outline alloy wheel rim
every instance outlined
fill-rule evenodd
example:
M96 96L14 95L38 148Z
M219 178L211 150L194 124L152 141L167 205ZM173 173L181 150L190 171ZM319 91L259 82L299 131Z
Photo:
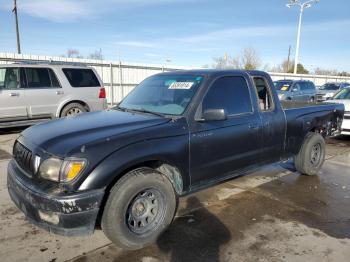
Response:
M67 113L67 116L70 117L83 113L82 112L79 108L73 107L75 108L71 108Z

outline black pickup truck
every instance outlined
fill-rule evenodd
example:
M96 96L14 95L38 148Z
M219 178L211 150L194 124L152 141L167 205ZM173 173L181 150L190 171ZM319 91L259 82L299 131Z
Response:
M339 134L345 107L340 104L305 103L291 102L281 105L270 76L264 72L252 71L195 70L165 73L152 76L142 82L116 107L107 111L90 113L71 118L60 119L34 126L24 131L14 144L13 157L8 166L8 191L13 201L33 223L54 233L66 235L78 235L92 233L96 227L100 227L111 241L125 249L137 249L154 242L172 221L176 210L178 197L246 173L260 166L288 159L294 157L296 170L305 175L316 175L322 166L325 156L325 146L324 137Z

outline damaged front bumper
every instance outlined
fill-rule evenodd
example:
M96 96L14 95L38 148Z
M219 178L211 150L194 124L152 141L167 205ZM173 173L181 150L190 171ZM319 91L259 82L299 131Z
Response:
M68 236L85 235L92 234L95 228L96 219L98 214L100 205L104 195L104 189L98 190L91 190L82 192L68 193L57 191L59 193L47 192L48 187L39 182L25 176L22 171L17 165L14 160L11 160L8 166L7 186L11 198L17 206L25 215L28 219L38 226L56 234Z

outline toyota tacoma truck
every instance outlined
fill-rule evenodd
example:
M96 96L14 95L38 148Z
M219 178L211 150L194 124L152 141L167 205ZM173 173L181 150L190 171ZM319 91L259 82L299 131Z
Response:
M112 242L125 249L138 249L155 242L171 223L175 214L179 197L245 174L260 166L293 158L297 171L304 175L317 175L325 159L325 137L339 134L345 107L341 104L286 102L282 105L268 73L257 71L194 70L164 73L149 77L140 84L115 108L100 112L93 112L69 118L58 119L26 129L14 143L13 157L8 166L7 184L9 193L13 201L33 223L54 233L69 236L93 233L96 228L101 229Z

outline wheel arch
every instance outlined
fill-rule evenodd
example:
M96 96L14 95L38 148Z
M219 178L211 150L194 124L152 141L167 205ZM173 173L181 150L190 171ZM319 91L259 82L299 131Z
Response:
M177 194L180 195L183 193L184 189L183 175L177 166L168 162L168 161L153 159L155 160L146 160L148 161L141 160L136 162L131 165L126 167L116 175L112 181L108 184L106 188L106 193L111 188L126 174L131 171L143 167L148 167L153 169L161 173L169 179L173 186Z
M184 190L183 185L184 187L183 176L178 167L165 161L161 160L150 160L146 161L141 161L127 167L116 175L112 181L107 185L105 189L105 193L102 201L100 207L99 213L96 220L96 226L101 227L101 221L102 217L108 198L110 194L111 190L116 183L129 172L143 167L148 167L153 169L161 173L170 180L171 183L177 196L183 195Z
M74 103L78 103L85 107L88 110L86 111L90 111L91 110L89 105L85 102L81 100L77 99L73 99L73 100L64 101L59 107L56 113L56 116L57 118L61 117L62 112L64 108L70 104Z

